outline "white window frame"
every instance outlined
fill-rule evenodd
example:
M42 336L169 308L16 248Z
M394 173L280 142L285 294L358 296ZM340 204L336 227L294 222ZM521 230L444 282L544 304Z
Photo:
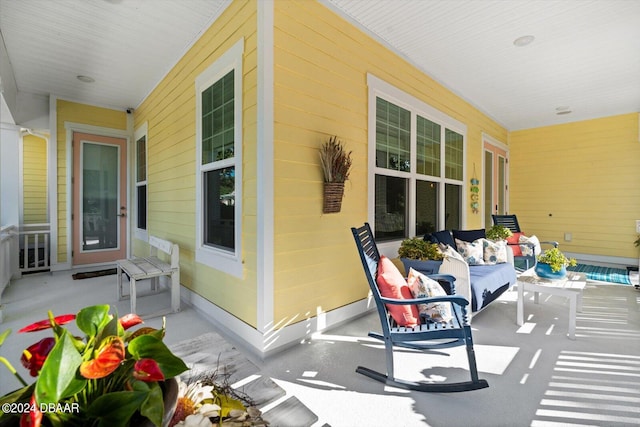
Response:
M461 226L466 225L466 211L465 196L467 192L467 168L466 164L467 144L467 125L453 118L424 102L388 83L372 74L367 74L368 94L368 216L370 225L375 228L375 178L377 174L408 179L409 183L408 203L409 202L407 231L410 237L415 236L416 204L416 181L428 177L429 181L435 182L439 184L438 199L438 230L444 229L445 185L450 184L460 185L462 192L460 204L461 212ZM410 138L410 172L392 170L376 166L376 100L379 97L411 112ZM433 177L416 173L417 157L417 140L416 136L417 122L417 114L442 126L442 130L448 129L463 135L463 177L461 181L453 179L445 178L445 155L446 144L443 139L440 144L441 156L441 170L440 177ZM380 242L379 246L382 253L393 253L399 246L402 239L396 239L390 241Z
M146 122L134 131L134 169L133 173L134 183L133 206L135 207L135 218L132 218L134 230L134 234L137 239L147 242L148 240L148 220L149 216L148 203L149 190L148 181L148 149L149 145L148 134L148 123ZM147 214L146 229L138 228L138 187L143 185L146 186L147 196ZM137 142L144 137L145 139L145 179L142 181L138 181L138 151Z
M243 114L242 103L243 73L242 69L244 49L244 38L242 38L195 79L196 105L196 261L239 278L243 278L242 245L242 132ZM202 165L202 93L232 70L234 75L234 157ZM204 175L207 171L220 169L224 167L235 167L235 228L234 232L235 240L234 252L206 245L203 241L204 219L203 211L204 203L204 187L203 183Z

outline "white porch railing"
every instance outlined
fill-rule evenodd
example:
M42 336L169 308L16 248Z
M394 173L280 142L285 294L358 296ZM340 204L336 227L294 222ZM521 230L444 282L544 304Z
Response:
M18 273L18 265L17 261L18 251L18 228L14 225L0 227L0 324L2 321L2 304L1 300L4 289L8 286L13 275Z
M19 231L20 239L20 272L29 272L50 270L50 223L42 223L40 224L22 224Z

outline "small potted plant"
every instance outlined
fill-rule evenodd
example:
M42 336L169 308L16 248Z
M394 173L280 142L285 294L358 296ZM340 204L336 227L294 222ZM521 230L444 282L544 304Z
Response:
M494 225L488 229L487 228L486 234L486 238L494 241L505 240L513 235L510 229L501 225Z
M344 193L344 182L349 178L350 170L352 165L351 152L347 152L344 148L343 143L337 139L337 136L333 136L321 146L319 152L324 178L324 196L323 213L330 213L340 212L342 200Z
M411 268L425 274L432 274L438 272L443 256L438 244L429 242L419 237L413 237L402 241L400 248L398 250L398 254L402 261L406 272Z
M546 250L537 258L537 263L535 269L536 274L540 277L552 279L560 279L566 277L566 266L573 266L577 265L577 261L573 258L567 258L558 248L554 247L554 248Z

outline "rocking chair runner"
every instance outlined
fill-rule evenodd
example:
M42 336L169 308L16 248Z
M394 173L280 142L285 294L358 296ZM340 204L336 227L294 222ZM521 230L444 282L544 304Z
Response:
M478 379L478 375L470 325L467 323L466 307L469 303L464 297L455 295L409 299L395 299L382 297L376 281L378 264L380 257L369 223L365 223L361 228L351 228L367 279L377 306L382 328L382 334L370 331L369 336L383 341L385 345L386 359L386 374L361 366L357 367L356 372L389 385L405 389L430 392L459 392L479 389L488 387L487 380ZM469 364L471 381L439 384L404 380L394 377L393 346L419 350L430 350L447 348L465 345ZM435 323L424 323L412 328L397 326L387 308L387 304L400 305L428 304L436 302L446 302L451 303L454 315L452 320L447 324ZM454 286L455 277L448 275L429 275L434 280L448 281L452 295L455 291Z

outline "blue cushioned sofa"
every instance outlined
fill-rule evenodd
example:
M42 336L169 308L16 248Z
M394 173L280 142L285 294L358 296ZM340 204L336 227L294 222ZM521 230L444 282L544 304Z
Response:
M406 272L410 267L425 274L444 273L453 275L456 279L455 285L457 294L465 296L471 303L472 313L476 313L485 308L492 302L516 283L516 271L514 267L512 251L507 247L507 254L508 262L490 265L469 265L465 262L448 256L442 261L421 261L406 259L402 259L403 264ZM423 239L435 243L442 243L450 246L457 250L456 239L468 242L472 242L480 238L485 238L485 229L476 230L445 230L425 235Z

